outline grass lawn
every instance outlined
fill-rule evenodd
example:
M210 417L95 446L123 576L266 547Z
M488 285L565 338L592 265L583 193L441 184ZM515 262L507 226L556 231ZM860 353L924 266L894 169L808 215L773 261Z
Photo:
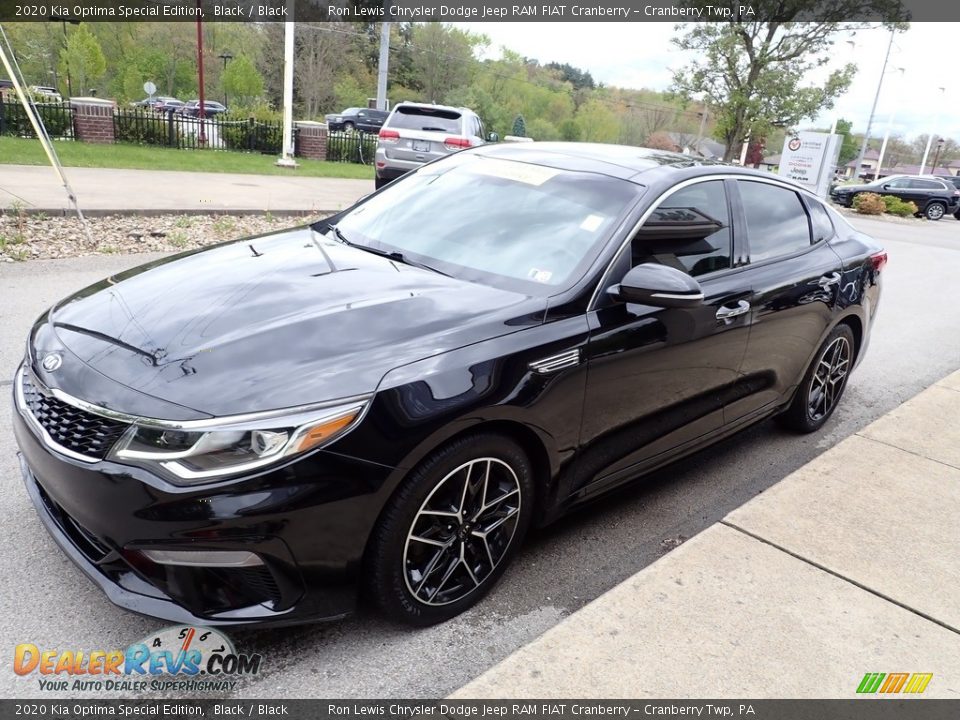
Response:
M373 179L373 167L350 163L337 163L297 158L299 166L295 169L276 167L274 156L233 151L187 150L125 144L100 145L73 141L54 141L54 147L63 166L82 167L162 170L344 178ZM45 165L49 162L38 140L0 136L0 164Z

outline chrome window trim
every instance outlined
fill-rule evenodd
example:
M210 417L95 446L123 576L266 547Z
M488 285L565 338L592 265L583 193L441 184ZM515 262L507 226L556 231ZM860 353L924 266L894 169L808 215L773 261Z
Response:
M598 300L603 290L607 285L609 275L625 250L629 248L630 243L640 228L663 201L676 192L690 186L708 181L746 180L765 183L796 192L804 196L819 200L816 195L806 189L772 177L769 178L751 174L725 173L700 176L683 181L672 186L656 197L627 234L605 269L599 281L592 294L587 311L589 313L597 310ZM732 272L742 270L749 265L727 269Z
M125 413L100 406L75 397L56 388L47 388L31 370L31 381L38 390L78 409L113 420L146 427L182 430L201 430L285 417L291 415L297 415L345 405L367 403L373 395L360 395L307 405L276 409L259 412L222 416L208 419L180 421L152 418Z

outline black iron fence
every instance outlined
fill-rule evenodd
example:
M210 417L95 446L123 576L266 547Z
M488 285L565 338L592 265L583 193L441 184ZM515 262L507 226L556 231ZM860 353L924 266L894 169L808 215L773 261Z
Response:
M68 139L73 138L73 120L72 111L69 103L35 103L34 106L50 137L56 139ZM20 103L15 101L0 101L0 135L5 135L28 138L37 137L24 109Z
M338 162L368 164L373 164L377 141L377 134L373 134L354 131L330 131L327 136L326 159L332 162Z
M235 150L268 154L279 154L282 149L282 124L278 122L265 122L253 119L236 119L220 116L202 119L172 112L158 113L150 110L118 108L114 114L115 137L117 141L187 149L202 149Z

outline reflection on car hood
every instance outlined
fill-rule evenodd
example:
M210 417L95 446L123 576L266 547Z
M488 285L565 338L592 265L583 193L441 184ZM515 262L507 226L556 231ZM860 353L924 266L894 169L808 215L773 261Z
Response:
M157 398L216 416L299 405L372 392L389 369L540 322L546 300L466 282L406 265L336 242L305 227L176 256L111 277L63 301L50 313L60 341L81 360L112 380Z

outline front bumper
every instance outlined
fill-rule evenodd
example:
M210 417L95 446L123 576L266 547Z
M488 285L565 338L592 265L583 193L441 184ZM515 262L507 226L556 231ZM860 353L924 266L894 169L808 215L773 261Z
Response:
M45 528L69 558L119 607L172 622L219 626L261 623L286 624L339 619L354 609L365 545L386 493L390 468L321 451L280 469L210 486L174 487L141 469L107 461L81 462L56 452L43 443L15 406L13 428L20 450L20 467L28 493ZM264 563L252 568L218 568L156 564L140 553L142 549L239 550L255 553Z

